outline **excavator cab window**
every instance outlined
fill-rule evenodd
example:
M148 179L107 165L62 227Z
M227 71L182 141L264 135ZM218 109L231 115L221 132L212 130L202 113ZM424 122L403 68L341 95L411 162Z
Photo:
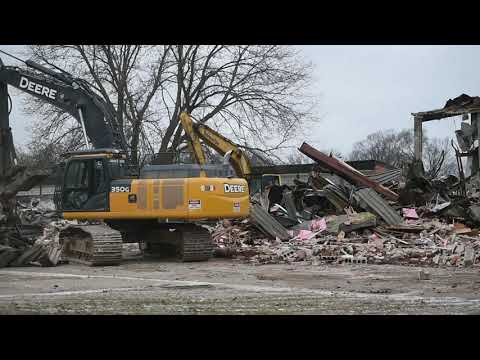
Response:
M69 161L66 167L63 190L63 207L64 211L106 211L108 206L109 173L106 170L107 165L105 160L101 158L99 159L76 159Z

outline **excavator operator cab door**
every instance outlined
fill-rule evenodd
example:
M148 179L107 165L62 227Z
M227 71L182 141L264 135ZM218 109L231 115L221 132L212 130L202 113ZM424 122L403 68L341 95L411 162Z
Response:
M65 170L62 195L62 205L63 211L108 211L108 197L110 185L110 178L107 166L107 161L103 158L79 158L68 161Z

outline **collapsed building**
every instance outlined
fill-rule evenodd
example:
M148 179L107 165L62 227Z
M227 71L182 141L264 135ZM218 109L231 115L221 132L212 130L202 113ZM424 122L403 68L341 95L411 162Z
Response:
M298 149L314 161L307 180L297 177L291 186L284 186L281 192L272 200L258 199L250 220L235 224L223 222L214 231L220 250L216 251L223 256L235 254L246 261L261 263L303 261L314 263L364 263L442 266L478 266L477 260L480 253L479 227L480 223L480 98L463 95L447 102L443 109L414 113L415 158L407 174L402 174L400 170L383 168L369 173L360 171L350 164L322 153L305 143ZM422 160L422 124L426 121L436 120L459 115L463 116L461 128L455 132L458 146L454 146L459 174L431 179L425 178Z

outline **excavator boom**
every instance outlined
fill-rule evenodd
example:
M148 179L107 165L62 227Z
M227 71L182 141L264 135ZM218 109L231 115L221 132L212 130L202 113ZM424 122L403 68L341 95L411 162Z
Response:
M250 162L248 158L238 145L234 143L206 125L201 123L194 122L188 113L184 112L180 116L181 123L188 137L196 159L200 165L204 165L206 162L205 156L201 146L200 139L207 145L215 150L221 155L228 158L238 177L250 179L252 171Z
M26 68L11 66L4 66L0 59L0 82L14 87L67 112L82 124L94 148L116 148L126 151L127 147L125 141L116 129L115 119L107 105L100 97L83 85L81 81L70 79L62 74L51 71L41 73L42 66L32 61L27 61L26 64L38 71L32 71Z

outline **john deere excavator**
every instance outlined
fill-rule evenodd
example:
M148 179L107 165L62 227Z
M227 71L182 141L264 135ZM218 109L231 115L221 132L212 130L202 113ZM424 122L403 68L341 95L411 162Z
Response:
M122 242L142 242L146 244L145 251L152 253L165 250L165 246L174 247L181 261L205 261L212 256L213 246L209 232L201 226L201 222L227 218L243 218L249 215L249 191L246 179L230 177L215 169L200 165L155 165L155 171L136 171L129 156L128 147L116 120L113 110L92 90L88 83L65 72L57 72L27 59L25 67L6 66L0 61L0 105L8 103L7 85L17 88L61 109L72 116L81 124L87 146L91 143L91 149L66 154L66 160L60 182L55 191L55 204L65 219L90 220L103 220L107 225L82 225L70 227L61 233L60 240L64 246L64 257L91 265L115 265L121 261ZM0 121L2 138L0 159L14 157L13 142L9 125L7 106L0 107ZM14 166L9 161L6 166Z

